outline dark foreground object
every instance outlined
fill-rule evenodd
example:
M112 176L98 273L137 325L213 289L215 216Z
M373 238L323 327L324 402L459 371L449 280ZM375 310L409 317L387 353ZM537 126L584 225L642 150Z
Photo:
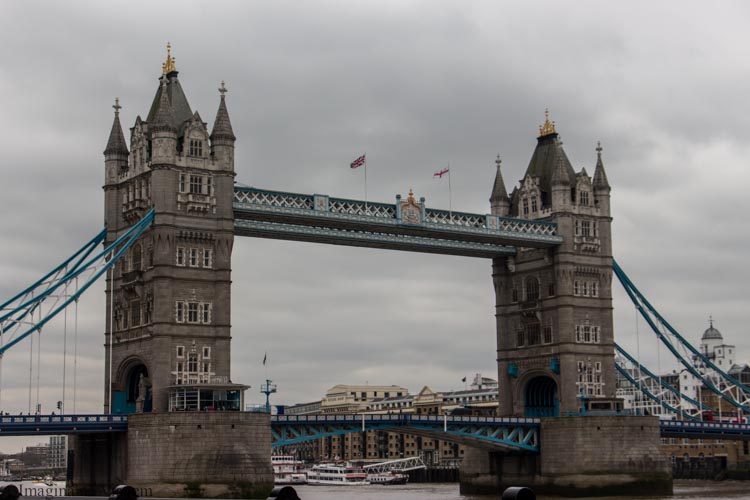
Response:
M127 485L118 485L113 489L111 494L108 500L137 500L138 496L136 491L134 487Z
M0 487L0 500L17 500L20 495L18 488L14 485L10 484L2 487Z
M294 488L290 486L284 486L282 487L274 487L269 496L267 500L300 500Z
M509 487L503 492L502 496L502 500L536 500L536 495L531 489L524 487Z

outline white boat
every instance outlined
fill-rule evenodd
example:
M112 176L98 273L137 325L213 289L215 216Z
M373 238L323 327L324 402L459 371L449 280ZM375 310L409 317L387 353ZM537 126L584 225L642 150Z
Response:
M367 473L367 480L372 484L398 484L402 485L407 483L409 476L405 474L396 473L389 471L390 472L372 473Z
M295 485L307 483L307 477L304 471L304 463L293 456L289 455L272 455L272 463L274 474L274 482L278 485Z
M317 464L307 471L307 483L313 485L367 485L371 483L367 479L367 475L363 469L354 467L349 464Z

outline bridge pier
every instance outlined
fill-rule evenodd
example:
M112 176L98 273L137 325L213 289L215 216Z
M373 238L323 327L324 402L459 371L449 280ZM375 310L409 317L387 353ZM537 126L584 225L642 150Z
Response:
M524 455L478 450L467 450L461 470L461 494L491 494L502 492L506 487L522 485L530 487L539 493L577 497L598 496L623 496L668 495L672 493L671 467L660 446L660 428L658 417L622 416L549 417L542 419L540 433L540 451L538 455Z
M182 497L266 498L273 487L274 478L271 463L271 442L270 415L262 413L228 412L184 412L136 414L128 416L128 433L90 434L74 436L74 474L71 486L76 493L85 494L106 495L117 484L128 484L135 487L144 496L173 498Z

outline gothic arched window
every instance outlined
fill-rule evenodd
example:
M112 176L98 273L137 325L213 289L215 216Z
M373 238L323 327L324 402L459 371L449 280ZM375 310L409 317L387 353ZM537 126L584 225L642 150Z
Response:
M526 279L525 285L526 297L526 302L533 302L539 299L540 292L539 289L539 281L534 277L530 277Z

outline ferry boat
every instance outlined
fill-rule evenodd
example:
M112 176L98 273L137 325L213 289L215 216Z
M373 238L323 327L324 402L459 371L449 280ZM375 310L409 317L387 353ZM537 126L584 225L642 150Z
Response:
M372 484L386 484L391 485L395 484L402 485L408 483L408 475L396 473L390 471L388 472L367 474L367 480Z
M272 463L274 474L274 482L278 485L298 485L307 483L307 477L304 471L304 463L293 456L289 455L272 455Z
M348 464L317 464L307 471L307 483L313 485L347 485L352 486L370 484L363 469L353 467Z

